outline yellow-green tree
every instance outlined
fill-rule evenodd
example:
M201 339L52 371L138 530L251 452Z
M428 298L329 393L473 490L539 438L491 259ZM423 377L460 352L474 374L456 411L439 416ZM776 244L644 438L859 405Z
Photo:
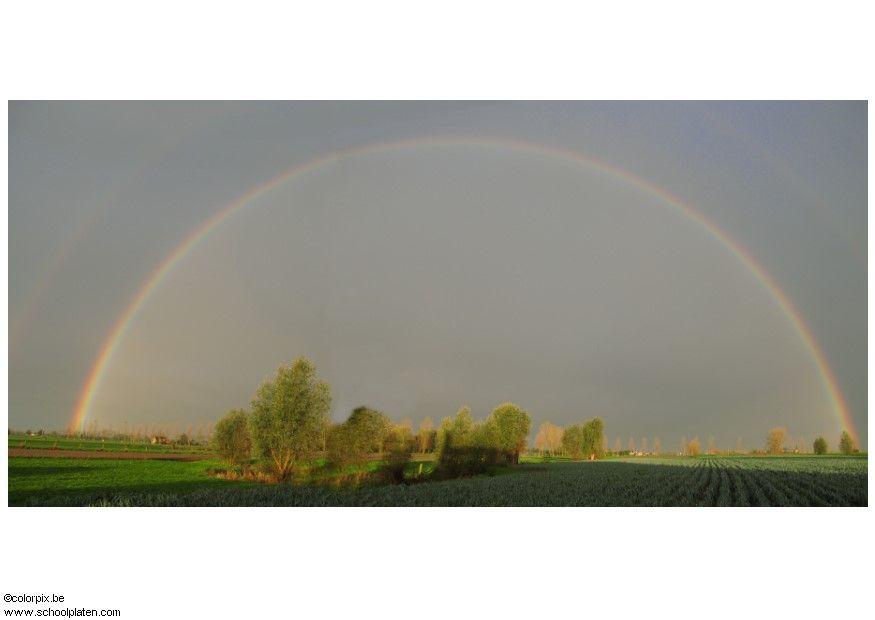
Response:
M850 434L846 430L842 432L839 443L839 449L842 454L850 454L856 451L856 446L854 441Z
M528 412L515 404L507 402L496 407L491 413L486 424L493 427L497 443L496 447L507 455L509 462L518 463L520 454L525 447L528 434L530 430L531 422Z
M252 444L248 416L244 410L238 409L231 411L217 422L215 428L212 439L213 446L220 455L234 465L238 465L251 457Z
M296 462L311 462L324 445L325 434L330 424L331 389L327 383L317 378L315 364L302 356L289 365L280 365L273 378L265 381L260 385L251 404L251 420L250 427L256 451L266 467L280 480L288 478Z

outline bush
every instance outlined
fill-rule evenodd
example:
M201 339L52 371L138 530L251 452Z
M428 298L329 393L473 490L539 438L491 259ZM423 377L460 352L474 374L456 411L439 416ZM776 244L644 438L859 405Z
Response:
M438 478L453 478L480 475L486 473L492 468L505 460L506 456L501 450L480 446L455 446L448 444L444 448L435 471Z
M217 422L212 439L213 446L219 454L233 465L239 465L251 457L252 444L247 413L242 410L232 410Z
M815 454L820 455L826 454L828 449L827 441L822 437L818 437L813 444L813 449Z

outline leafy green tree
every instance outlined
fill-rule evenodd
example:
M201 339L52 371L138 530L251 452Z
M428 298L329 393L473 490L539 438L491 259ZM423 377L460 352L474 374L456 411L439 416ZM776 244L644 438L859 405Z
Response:
M519 463L519 456L525 447L527 438L531 425L529 413L516 405L508 402L500 405L493 410L486 423L487 433L494 433L495 447L506 454L510 462Z
M565 453L571 458L575 460L579 460L583 457L584 434L584 429L582 424L574 424L565 427L562 437L562 446Z
M367 452L377 452L382 450L385 437L391 424L389 418L382 412L363 406L353 409L346 423L353 429L358 451Z
M456 415L452 422L449 433L452 439L452 444L457 447L470 445L474 424L469 407L463 406L458 410Z
M308 358L300 357L289 366L283 365L279 367L273 379L263 382L252 401L251 430L257 453L269 470L281 480L288 478L296 462L311 461L323 447L326 433L329 426L329 412L331 404L330 386L325 382L317 379L315 366Z
M583 427L584 435L583 451L584 455L593 458L602 458L604 455L604 422L597 417L585 422Z
M435 453L439 459L441 455L449 437L453 423L453 418L448 416L442 419L440 426L437 431L435 439Z
M232 464L238 465L251 457L252 444L247 413L243 410L238 409L231 411L216 423L212 441L214 447L218 453Z
M579 460L583 458L602 458L604 454L604 422L597 417L583 423L572 425L566 428L562 438L563 449L572 459Z
M850 454L856 451L856 447L853 439L849 433L846 430L842 432L839 443L839 449L842 454Z
M813 446L814 453L818 455L822 455L827 453L828 447L826 439L821 436L814 441Z

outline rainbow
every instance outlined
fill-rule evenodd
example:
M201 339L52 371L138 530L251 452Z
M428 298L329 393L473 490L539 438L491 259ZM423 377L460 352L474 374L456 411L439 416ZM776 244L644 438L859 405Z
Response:
M768 291L796 330L815 364L838 419L857 441L857 432L839 385L813 333L794 304L762 266L745 249L705 216L663 188L616 166L580 153L562 148L515 140L449 136L445 137L428 137L350 147L326 154L285 171L246 192L209 218L194 230L172 251L164 258L144 282L115 323L103 343L84 383L68 426L73 433L81 429L110 364L126 334L146 302L178 264L206 237L234 215L258 198L285 183L344 158L393 151L430 147L478 147L523 152L578 165L623 182L657 198L703 228L737 258Z

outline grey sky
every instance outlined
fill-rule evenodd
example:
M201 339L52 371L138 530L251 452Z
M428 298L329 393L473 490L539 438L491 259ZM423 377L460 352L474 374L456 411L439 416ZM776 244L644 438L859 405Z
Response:
M605 175L534 155L491 147L427 147L343 158L260 197L199 244L155 291L121 343L94 402L92 417L102 424L195 424L247 403L260 379L282 362L308 354L334 389L337 420L359 403L379 407L395 418L440 418L469 403L478 418L506 399L529 408L536 424L547 419L560 424L600 414L611 440L659 436L665 448L677 446L681 436L715 436L719 445L759 445L771 425L786 425L792 438L825 434L834 445L840 426L801 338L760 282L704 229L641 190ZM254 186L315 156L346 147L425 136L461 135L530 141L589 154L665 188L715 222L762 264L802 312L834 370L863 439L867 431L866 335L867 113L865 103L151 103L9 103L9 166L10 426L63 428L100 346L118 317L160 261L208 217Z

